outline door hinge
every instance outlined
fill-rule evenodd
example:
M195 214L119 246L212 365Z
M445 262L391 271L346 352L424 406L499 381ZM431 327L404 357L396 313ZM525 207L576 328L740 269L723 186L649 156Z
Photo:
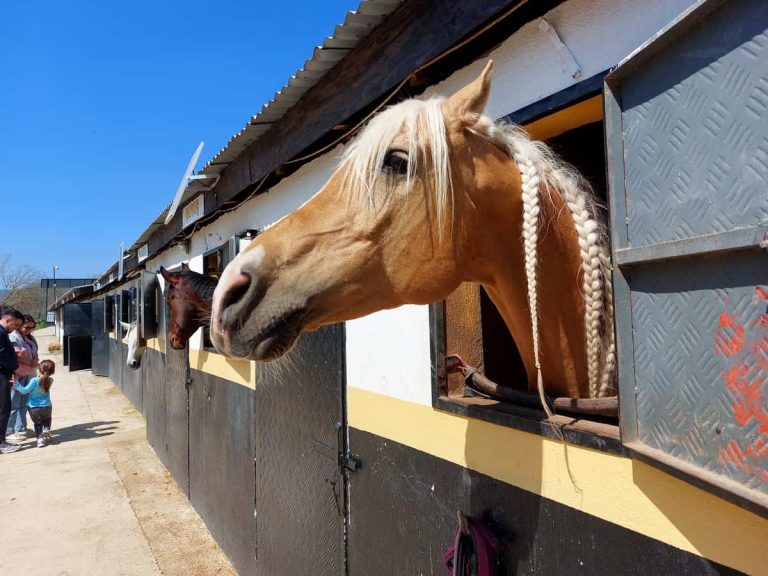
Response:
M359 470L362 466L362 462L359 457L355 454L348 453L345 455L340 455L340 464L342 468L348 471L355 471Z

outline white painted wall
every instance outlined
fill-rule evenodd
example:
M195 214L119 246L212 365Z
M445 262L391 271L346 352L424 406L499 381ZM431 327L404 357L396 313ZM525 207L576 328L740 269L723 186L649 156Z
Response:
M493 86L486 112L491 118L499 118L544 98L616 65L628 55L697 0L573 0L562 4L543 16L554 28L581 68L581 74L576 78L572 78L560 55L547 34L539 28L537 20L529 23L485 57L458 71L442 82L431 87L425 92L425 96L450 95L475 78L482 70L489 58L494 60Z
M539 100L615 65L692 4L695 0L572 0L557 7L545 16L568 48L581 69L580 75L573 79L560 53L536 21L526 25L489 54L427 90L423 97L451 94L476 77L490 56L494 61L494 81L487 112L492 118L498 118ZM346 324L346 346L347 376L349 385L419 404L431 405L431 374L428 311L427 306L406 306L395 310L384 311ZM306 165L265 194L259 196L195 233L191 240L189 254L198 255L190 261L192 269L202 271L202 253L215 248L242 231L270 225L298 207L318 192L335 168L342 149L337 148ZM148 269L175 265L191 257L177 246L148 262ZM189 344L196 349L201 346L201 335L199 331Z

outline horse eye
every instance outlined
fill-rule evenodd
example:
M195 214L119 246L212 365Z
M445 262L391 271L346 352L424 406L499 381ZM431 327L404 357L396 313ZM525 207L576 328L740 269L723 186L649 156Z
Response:
M407 174L408 168L408 155L406 152L399 150L389 150L384 159L382 167L382 172L394 175L403 175Z

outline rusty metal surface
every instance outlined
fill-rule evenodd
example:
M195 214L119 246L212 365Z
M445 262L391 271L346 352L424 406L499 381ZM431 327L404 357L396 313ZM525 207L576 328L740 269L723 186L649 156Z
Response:
M297 346L276 365L260 366L255 398L256 456L256 499L258 574L269 575L302 576L307 574L336 576L344 573L342 560L343 546L342 536L344 501L343 482L337 472L337 462L331 457L339 451L336 423L342 422L341 397L344 381L344 364L343 325L334 325L303 336ZM328 448L323 451L317 448L316 442Z

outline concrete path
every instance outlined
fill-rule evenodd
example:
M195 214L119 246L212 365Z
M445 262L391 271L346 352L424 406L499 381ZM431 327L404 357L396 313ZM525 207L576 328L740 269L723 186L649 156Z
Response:
M56 362L57 368L52 394L53 407L52 444L43 448L36 448L34 438L27 439L21 452L0 456L0 514L2 541L0 548L0 574L25 574L37 576L76 576L231 575L235 572L185 497L146 441L145 421L108 378L93 376L90 371L69 372L62 362L61 354L47 354L47 343L52 340L50 328L35 333L41 345L41 358L49 357Z

